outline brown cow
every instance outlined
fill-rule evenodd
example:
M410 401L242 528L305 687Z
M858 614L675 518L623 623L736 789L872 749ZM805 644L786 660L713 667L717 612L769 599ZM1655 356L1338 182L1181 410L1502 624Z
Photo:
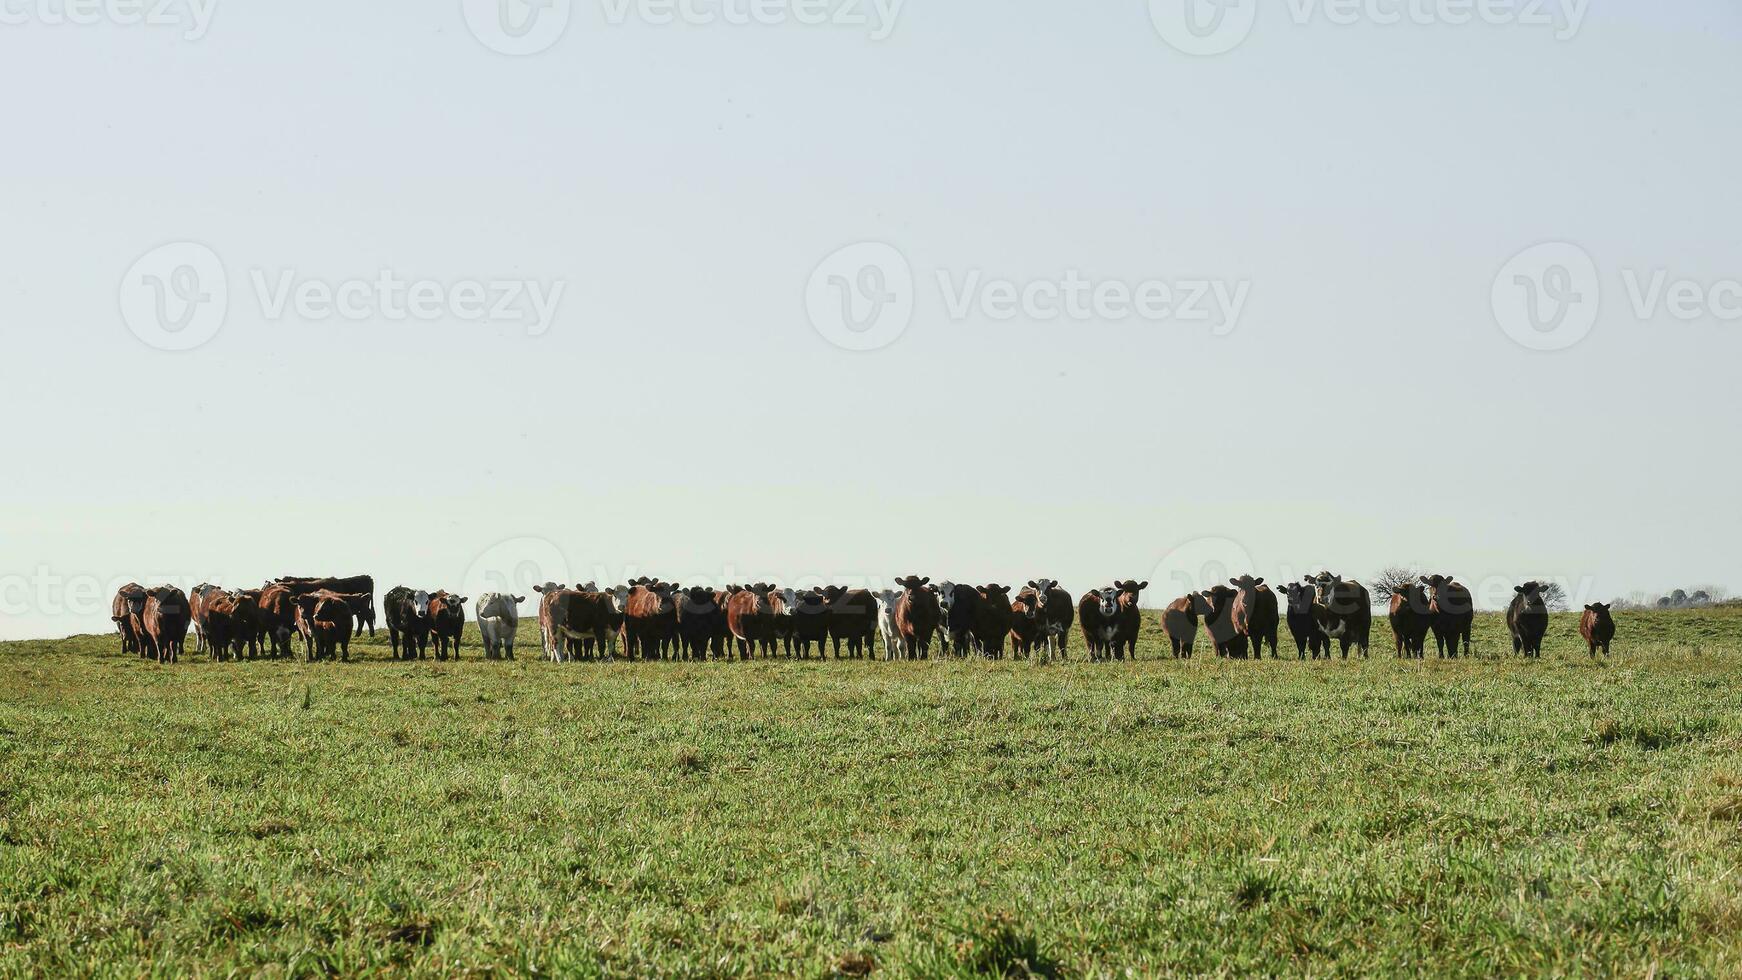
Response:
M775 597L771 597L772 585L759 583L748 587L733 586L729 589L725 604L727 625L742 660L749 660L753 652L759 652L766 657L775 651Z
M206 647L213 661L220 662L227 658L233 660L239 658L246 640L242 634L237 615L239 601L234 594L219 591L215 593L207 593L202 603L201 617L203 621L201 628Z
M296 596L325 591L343 595L363 595L366 599L362 602L350 601L346 603L353 608L356 620L355 632L361 632L366 625L370 636L374 635L376 613L374 601L375 583L371 576L361 575L340 578L287 576L276 579L273 584L285 585Z
M207 651L208 647L206 637L205 606L209 597L221 594L221 590L216 585L202 584L195 587L189 594L189 602L192 625L196 638L196 653Z
M1247 655L1248 635L1236 626L1234 614L1235 603L1240 594L1237 590L1225 585L1218 585L1200 594L1208 603L1209 608L1203 612L1203 623L1215 646L1218 656L1235 659L1245 659Z
M178 662L191 621L188 599L180 589L173 586L161 586L148 590L143 617L143 632L151 653L160 664Z
M1118 592L1116 588L1110 587L1084 593L1078 603L1077 618L1091 662L1111 658L1112 642L1118 627Z
M628 586L619 588L617 593L624 613L623 635L625 656L630 659L659 660L671 655L677 633L677 611L674 597L675 585L643 578Z
M1464 656L1470 656L1474 614L1473 598L1469 590L1453 580L1452 576L1434 575L1423 577L1422 581L1427 587L1429 599L1431 625L1439 656L1459 657L1460 641Z
M333 659L336 653L342 652L344 659L348 661L348 645L354 632L352 623L358 609L373 602L372 594L362 593L341 595L326 589L293 597L293 622L305 645L305 658L311 662L322 659ZM336 623L337 619L344 619L343 630Z
M468 597L456 596L445 591L438 591L430 597L429 610L432 637L436 645L435 658L439 661L447 660L450 651L455 661L459 660L465 622L464 604L469 601Z
M1277 657L1277 637L1280 621L1277 598L1274 592L1264 584L1264 579L1244 575L1229 582L1238 591L1233 610L1234 627L1250 642L1252 657L1261 660L1267 643L1273 659Z
M977 590L978 601L973 603L975 616L972 634L973 644L978 647L981 655L993 659L1003 659L1007 640L1013 629L1013 604L1011 598L1011 587L995 583L991 583ZM959 650L961 654L968 654L968 650Z
M1593 603L1585 606L1581 618L1579 629L1581 635L1588 645L1589 655L1595 656L1599 646L1605 656L1609 656L1611 643L1615 634L1615 625L1611 615L1612 604Z
M896 598L894 605L894 623L902 655L908 659L928 659L931 643L941 622L941 612L936 594L927 588L929 577L910 576L894 579L903 590Z
M147 596L145 588L136 583L128 583L120 588L112 602L112 619L120 633L122 653L144 653L143 637L140 628Z
M273 658L293 656L290 637L296 632L295 621L294 596L288 587L277 585L267 585L258 591L256 606L258 627L264 644L268 649L268 655Z
M1118 609L1116 615L1116 627L1112 640L1112 651L1115 659L1123 660L1128 655L1133 660L1137 659L1136 646L1141 634L1142 620L1139 602L1141 592L1148 587L1149 582L1127 581L1114 583L1118 593Z
M552 582L534 588L541 596L539 620L546 656L554 662L573 659L579 653L591 658L596 650L607 661L615 655L615 643L621 620L615 594L565 589Z
M1172 601L1162 612L1162 627L1169 640L1175 658L1191 659L1193 655L1200 616L1211 616L1214 610L1209 599L1198 593L1192 593Z
M1418 583L1405 583L1394 590L1389 603L1389 621L1394 634L1395 652L1398 657L1424 658L1425 653L1425 639L1432 626L1432 611L1427 589Z
M1034 645L1040 641L1040 603L1035 599L1034 589L1022 589L1010 603L1010 656L1015 657L1027 657L1034 653Z

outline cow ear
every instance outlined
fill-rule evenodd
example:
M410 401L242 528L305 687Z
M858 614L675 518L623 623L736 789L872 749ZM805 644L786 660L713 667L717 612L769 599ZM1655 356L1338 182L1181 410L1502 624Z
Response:
M1144 581L1136 586L1137 590L1140 591L1149 588L1149 581Z
M1597 607L1593 604L1587 604L1583 607L1585 611L1596 611Z
M1262 576L1254 580L1254 585L1256 586L1264 584L1265 579Z
M513 597L516 604L521 603L527 601L527 597L521 596Z
M1523 594L1524 588L1521 586L1517 586L1519 587L1515 587L1515 593Z
M1421 584L1431 584L1428 576L1422 575L1419 580Z
M1031 580L1027 582L1027 588L1037 588L1035 581Z

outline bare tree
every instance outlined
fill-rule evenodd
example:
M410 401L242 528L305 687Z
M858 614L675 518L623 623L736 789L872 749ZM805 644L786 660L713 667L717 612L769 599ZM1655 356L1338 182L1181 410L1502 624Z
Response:
M1557 612L1566 611L1570 608L1570 602L1564 587L1560 582L1552 581L1542 582L1541 595L1548 610Z
M1409 586L1418 583L1422 575L1419 569L1402 566L1391 566L1383 569L1370 579L1367 584L1374 602L1382 605L1388 604L1393 596Z

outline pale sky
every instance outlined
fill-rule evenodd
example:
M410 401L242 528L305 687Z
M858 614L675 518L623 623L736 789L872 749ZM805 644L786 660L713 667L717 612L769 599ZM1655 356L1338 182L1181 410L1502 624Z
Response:
M801 25L791 4L768 0L771 24L725 22L749 0L694 0L668 25L657 0L574 0L566 30L542 52L504 55L473 33L461 2L217 4L200 32L186 0L167 3L178 24L122 25L100 1L95 24L62 23L61 0L5 0L0 49L6 150L0 163L0 309L9 335L0 380L13 445L0 484L0 639L105 631L111 588L125 579L252 586L275 574L374 574L379 585L481 589L496 576L874 582L911 573L978 583L1054 576L1075 592L1118 578L1151 579L1159 602L1227 563L1276 579L1328 567L1354 578L1403 562L1493 585L1552 576L1592 599L1699 584L1742 585L1737 418L1741 258L1742 10L1727 0L1594 0L1568 38L1551 26L1426 18L1379 24L1398 2L1373 0L1340 25L1306 0L1263 2L1245 42L1214 57L1183 54L1155 25L1184 0L1076 5L1020 0L909 0L891 25ZM528 281L560 293L548 326L462 320L457 300L433 320L394 318L378 302L357 319L273 309L280 283L374 283L384 270L401 282ZM982 282L1062 284L1069 273L1094 283L1216 284L1246 296L1231 330L1175 318L986 316L991 291L958 316L951 297ZM847 351L814 323L806 287L826 256L860 241L889 245L912 268L911 323L885 347ZM1601 307L1587 335L1558 350L1527 350L1498 321L1494 286L1512 287L1512 257L1539 243L1571 243L1591 258ZM154 349L129 324L140 303L134 263L170 243L198 243L219 259L228 300L217 333L190 351ZM849 0L801 0L840 15Z

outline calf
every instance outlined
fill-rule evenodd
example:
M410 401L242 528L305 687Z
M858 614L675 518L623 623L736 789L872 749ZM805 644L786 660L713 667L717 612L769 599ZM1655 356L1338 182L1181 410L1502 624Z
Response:
M1520 653L1527 657L1540 657L1543 638L1546 632L1549 620L1547 607L1541 584L1535 581L1529 581L1515 588L1515 594L1507 609L1506 620L1511 637L1515 654Z
M1010 612L1011 616L1009 636L1013 657L1029 658L1040 639L1041 627L1036 593L1029 589L1024 589L1011 601Z
M174 586L161 586L148 591L143 614L143 632L152 654L159 663L173 663L179 660L191 622L191 613L186 595Z
M953 648L958 655L967 655L976 645L978 623L986 600L980 591L968 586L945 581L938 584L938 605L943 629L940 638L943 652L948 655Z
M1277 655L1277 636L1279 628L1278 602L1275 593L1265 584L1263 578L1255 578L1248 574L1229 581L1237 592L1234 602L1233 615L1235 628L1250 642L1252 656L1261 660L1267 643L1273 660Z
M1111 659L1112 642L1118 626L1118 590L1110 587L1098 591L1085 593L1079 601L1077 615L1090 661Z
M446 660L450 652L455 660L459 660L465 622L464 604L468 601L467 597L453 595L445 591L439 591L429 598L430 633L434 639L436 648L435 657L438 661Z
M1422 581L1428 592L1431 628L1435 638L1438 656L1459 657L1460 642L1464 656L1470 656L1474 616L1473 598L1468 589L1455 581L1450 575L1423 576Z
M893 660L897 659L897 652L901 647L900 633L897 626L896 609L901 593L894 590L884 589L876 595L878 610L877 624L884 643L884 660Z
M822 593L815 589L803 592L787 589L783 596L791 629L791 635L798 656L808 659L812 643L816 645L819 658L826 658L826 647L829 634L829 608Z
M1372 609L1370 596L1366 588L1358 582L1344 580L1334 573L1324 572L1303 581L1315 587L1318 602L1325 607L1323 629L1329 641L1339 644L1343 658L1347 659L1351 647L1357 647L1363 657L1368 655L1371 627Z
M1007 639L1013 627L1013 607L1010 587L992 583L976 591L973 603L976 613L971 635L973 646L983 656L996 659L1003 659Z
M121 653L144 653L143 637L140 630L147 594L145 589L136 583L130 583L121 587L112 601L112 618L121 636Z
M930 577L909 576L894 580L903 589L895 603L895 623L903 655L908 659L929 659L930 646L940 623L940 613L936 594L926 588Z
M1427 589L1418 583L1407 583L1400 586L1393 592L1389 604L1389 620L1393 632L1397 656L1421 659L1425 653L1425 639L1432 626L1432 613Z
M514 649L519 618L518 607L527 598L506 593L489 592L478 596L475 609L482 641L487 659L514 659Z
M1124 659L1127 655L1133 660L1137 659L1136 646L1141 634L1142 624L1141 610L1139 605L1141 592L1148 587L1148 582L1128 581L1114 583L1118 593L1118 610L1116 614L1116 627L1112 641L1112 651L1115 659Z
M839 659L843 640L847 642L848 656L856 658L874 656L879 619L878 598L866 589L851 589L839 586L827 586L823 591L829 619L829 634L835 657Z
M1323 630L1324 607L1316 601L1316 594L1313 588L1305 584L1294 583L1283 586L1286 597L1286 621L1296 644L1299 659L1318 659L1329 656L1329 641Z
M1200 594L1209 606L1203 613L1204 627L1211 637L1219 657L1242 659L1247 657L1248 635L1240 631L1235 622L1234 611L1235 602L1239 595L1237 590L1225 585L1218 585Z
M1208 598L1199 593L1190 593L1171 602L1162 612L1162 628L1169 640L1173 655L1177 659L1190 659L1193 655L1200 616L1212 615L1213 609Z
M1587 644L1589 655L1594 657L1600 647L1604 656L1609 656L1611 642L1615 634L1615 625L1611 615L1612 604L1594 603L1585 606L1581 617L1579 629L1581 635Z
M433 598L428 592L399 586L388 591L384 597L385 619L394 658L406 660L425 658L432 624L430 607Z
M1056 580L1038 579L1029 582L1027 588L1033 591L1040 621L1040 631L1039 644L1048 659L1056 655L1061 659L1068 659L1068 639L1074 616L1071 594L1058 587Z

